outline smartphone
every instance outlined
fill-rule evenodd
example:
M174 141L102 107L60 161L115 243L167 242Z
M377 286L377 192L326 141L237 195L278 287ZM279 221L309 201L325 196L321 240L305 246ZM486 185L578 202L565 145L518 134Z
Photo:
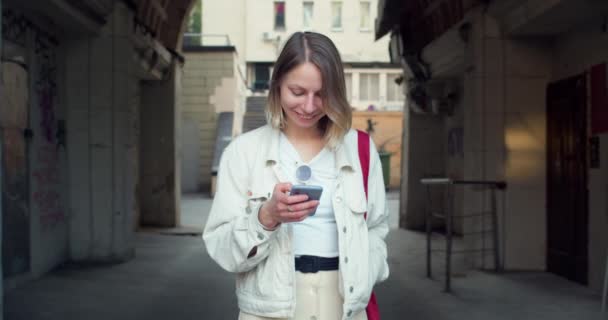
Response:
M319 201L322 193L323 189L321 186L313 185L295 185L291 187L290 195L300 195L305 194L309 197L307 201L314 200L315 200ZM315 214L316 213L316 209L309 215L311 216Z

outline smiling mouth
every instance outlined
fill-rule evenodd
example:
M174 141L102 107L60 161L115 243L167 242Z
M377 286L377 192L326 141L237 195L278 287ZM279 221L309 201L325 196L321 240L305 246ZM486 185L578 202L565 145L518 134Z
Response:
M313 115L309 116L303 115L299 113L296 112L296 113L298 116L299 117L306 120L310 120L316 117Z

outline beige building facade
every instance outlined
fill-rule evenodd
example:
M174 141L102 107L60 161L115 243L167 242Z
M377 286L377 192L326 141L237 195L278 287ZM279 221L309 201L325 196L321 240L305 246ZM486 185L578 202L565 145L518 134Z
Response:
M229 1L203 1L203 35L227 35L239 53L240 63L245 71L250 94L264 94L272 71L272 65L286 40L294 32L308 30L323 33L333 40L341 53L345 68L347 87L351 103L358 111L368 109L398 111L402 109L404 99L399 85L394 80L400 78L401 70L390 64L388 54L388 37L374 42L373 22L377 14L377 0L363 1L354 0L332 1L277 1L231 0ZM226 24L227 18L232 23Z

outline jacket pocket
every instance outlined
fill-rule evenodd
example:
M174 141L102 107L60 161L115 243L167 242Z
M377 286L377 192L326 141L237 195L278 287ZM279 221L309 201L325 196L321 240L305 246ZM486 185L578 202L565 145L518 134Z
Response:
M352 213L359 214L364 214L367 210L367 201L362 179L358 174L352 173L344 177L343 184L344 186L342 195L345 201L346 206L349 208Z

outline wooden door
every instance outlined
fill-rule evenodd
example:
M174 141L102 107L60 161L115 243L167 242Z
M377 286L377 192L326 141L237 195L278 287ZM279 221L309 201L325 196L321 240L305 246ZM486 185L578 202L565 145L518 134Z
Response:
M587 284L588 250L588 225L587 156L587 134L586 77L582 75L555 82L549 85L547 92L547 244L547 271L554 273L583 284Z

